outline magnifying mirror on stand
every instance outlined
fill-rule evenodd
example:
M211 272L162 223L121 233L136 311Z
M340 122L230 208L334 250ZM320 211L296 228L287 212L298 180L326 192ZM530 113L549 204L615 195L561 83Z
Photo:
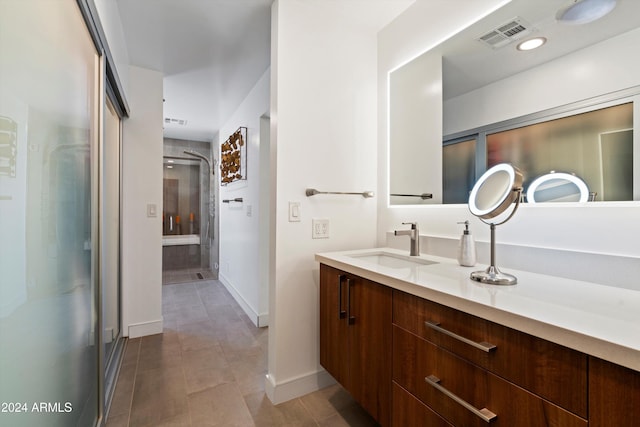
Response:
M490 266L484 271L478 271L471 273L470 279L484 283L498 285L513 285L517 283L517 278L512 275L500 272L495 263L495 228L511 219L519 206L522 192L523 174L515 167L505 162L492 167L483 174L474 186L471 192L468 205L471 213L490 226L490 251L491 255ZM506 218L497 223L490 221L507 211L511 206L512 210Z

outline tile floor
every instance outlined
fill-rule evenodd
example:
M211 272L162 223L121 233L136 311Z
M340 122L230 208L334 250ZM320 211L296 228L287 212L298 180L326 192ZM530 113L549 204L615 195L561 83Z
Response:
M268 329L255 327L219 281L211 280L163 286L163 312L165 329L163 334L129 340L124 357L106 427L221 426L372 426L377 425L338 384L287 402L274 406L264 394Z

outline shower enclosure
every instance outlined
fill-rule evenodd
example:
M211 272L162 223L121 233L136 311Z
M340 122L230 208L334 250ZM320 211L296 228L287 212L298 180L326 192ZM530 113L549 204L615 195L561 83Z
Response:
M210 147L208 143L193 141L187 141L166 138L163 163L163 224L162 228L163 238L163 283L172 283L209 278L217 278L217 271L211 255L218 252L211 249L215 246L214 223L214 200L212 163L209 159Z

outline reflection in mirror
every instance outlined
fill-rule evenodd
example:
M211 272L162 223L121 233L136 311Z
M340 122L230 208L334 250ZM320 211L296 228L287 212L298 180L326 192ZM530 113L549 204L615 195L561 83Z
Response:
M434 133L432 129L441 129L442 123L441 58L424 55L393 72L389 82L390 87L389 112L392 125L389 130L390 140L396 142L390 146L389 157L390 178L389 183L389 195L391 204L442 204L442 142L440 132ZM426 193L433 196L429 198L403 196L405 195L421 195ZM438 84L431 84L432 80Z
M525 189L533 179L552 170L565 171L580 176L597 196L596 201L621 201L640 200L640 149L634 146L633 120L640 120L640 109L632 107L640 98L640 64L630 53L640 42L640 1L619 1L614 10L602 18L584 25L568 25L557 22L556 13L568 3L561 0L514 0L423 55L390 73L389 153L416 153L425 144L434 144L426 135L438 127L415 118L402 122L402 132L410 138L396 138L401 111L428 111L430 115L421 115L426 120L439 115L434 106L435 98L406 97L407 93L423 93L424 88L441 83L442 134L445 145L439 147L440 152L421 157L422 170L442 169L442 176L430 178L431 192L443 195L433 199L437 203L464 203L474 181L488 168L500 162L509 162L522 168L529 181L525 183ZM415 169L390 160L390 191L399 174L406 182ZM547 43L533 51L523 52L516 49L516 44L536 36L546 37ZM417 68L416 63L431 63L440 60L440 74L407 72ZM588 113L614 106L606 124L591 122ZM559 142L566 130L555 120L576 115L569 141ZM515 34L500 40L485 36L512 22ZM462 143L474 138L475 149L463 150ZM539 128L529 127L546 121L550 123ZM406 203L391 197L390 204ZM425 179L416 173L416 181ZM556 134L549 134L554 125ZM413 155L411 165L418 161ZM507 138L525 138L519 141Z
M580 202L593 201L597 193L590 193L584 181L578 177L572 174L551 172L551 173L543 175L534 180L529 186L526 195L527 203L554 202Z
M443 203L447 204L460 203L467 203L470 191L476 178L475 164L476 140L475 136L470 138L463 138L463 140L444 144L443 149Z
M581 177L592 191L597 193L596 201L619 201L632 200L633 192L633 103L621 105L577 115L486 135L487 164L489 167L507 160L518 166L526 176L524 187L528 188L532 180L553 170L569 171Z

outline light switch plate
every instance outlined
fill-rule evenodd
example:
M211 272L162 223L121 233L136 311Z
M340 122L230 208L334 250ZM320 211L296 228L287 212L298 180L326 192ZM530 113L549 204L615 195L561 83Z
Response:
M329 238L329 226L330 222L329 219L318 219L314 218L312 221L312 239L325 239Z
M300 208L300 202L289 202L289 222L299 222L301 221Z
M155 204L147 204L147 217L156 217L157 215L157 205Z

